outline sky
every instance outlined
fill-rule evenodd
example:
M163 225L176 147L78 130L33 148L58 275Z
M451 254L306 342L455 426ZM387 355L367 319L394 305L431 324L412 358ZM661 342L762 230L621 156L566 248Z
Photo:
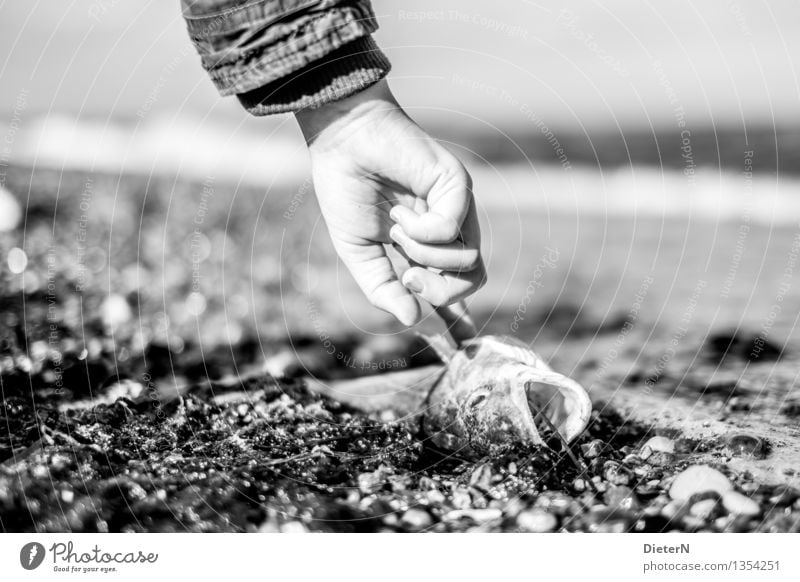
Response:
M375 0L373 5L382 27L375 37L394 63L390 81L400 101L422 122L516 129L539 120L559 129L674 127L683 115L694 125L739 125L743 123L796 124L800 110L800 82L798 78L800 3L792 1L634 2L584 0L560 2L450 0L436 2ZM5 1L0 9L0 119L9 120L24 102L25 116L66 116L113 122L147 117L151 122L178 117L266 127L285 126L286 118L248 119L234 99L220 98L206 77L185 33L178 0L21 2Z

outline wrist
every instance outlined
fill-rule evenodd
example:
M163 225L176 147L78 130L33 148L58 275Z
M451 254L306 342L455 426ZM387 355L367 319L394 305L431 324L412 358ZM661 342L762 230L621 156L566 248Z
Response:
M394 109L398 109L399 105L393 95L386 80L382 79L376 83L357 93L340 100L334 101L315 108L308 108L295 112L295 117L307 143L311 144L322 132L329 128L352 126L353 122L376 111Z

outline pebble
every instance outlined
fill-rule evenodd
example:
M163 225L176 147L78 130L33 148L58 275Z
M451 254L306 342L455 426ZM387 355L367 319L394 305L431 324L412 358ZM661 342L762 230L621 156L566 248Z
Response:
M468 490L464 486L459 486L453 490L452 494L451 501L454 507L458 509L468 509L471 505L471 497Z
M299 521L290 521L283 524L280 529L281 533L305 533L309 530Z
M572 497L558 492L547 491L538 496L535 502L535 507L544 509L557 515L565 515L574 511L576 503Z
M720 497L734 488L728 478L720 472L712 468L705 465L692 465L679 474L677 476L672 483L669 492L670 497L676 500L685 501L694 495L711 491L716 492Z
M642 459L646 460L654 453L666 453L673 454L675 451L675 442L671 439L661 436L654 436L647 441L642 447L640 454Z
M633 491L628 486L615 486L610 488L604 495L604 502L612 509L616 508L629 511L637 511L640 505Z
M490 489L492 477L493 476L491 468L488 464L481 464L473 471L470 477L469 484L470 486L475 488L482 492L486 492Z
M401 520L402 524L414 531L419 531L427 528L431 526L433 522L431 515L425 510L417 508L411 508L404 513Z
M795 502L800 496L800 492L796 489L790 486L780 485L774 489L769 499L769 502L774 505L781 506L788 506Z
M424 493L424 496L428 503L435 505L439 505L445 502L446 499L443 493L442 493L437 489L433 489Z
M553 531L557 525L557 520L555 516L542 510L526 510L520 513L517 518L517 525L523 530L534 533L544 533Z
M99 310L101 319L104 325L111 330L115 330L121 325L126 323L132 318L133 312L127 300L123 296L116 294L109 294L103 301Z
M24 250L15 246L14 248L10 249L7 256L7 262L10 272L16 274L21 274L26 268L28 264L28 257Z
M758 459L764 459L767 455L767 446L764 440L756 436L745 433L738 433L730 436L726 439L726 447L731 455L739 457L750 457Z
M479 524L491 521L498 520L502 517L502 510L495 508L487 508L485 509L463 509L453 510L445 514L442 518L446 521L457 521L463 518L467 518Z
M705 499L694 503L693 503L690 509L690 513L694 516L702 519L706 521L714 517L718 509L718 503L716 499Z
M369 494L377 492L387 484L388 480L392 473L392 471L385 467L380 467L379 469L373 472L366 472L358 475L357 480L361 492L365 494Z
M667 466L672 464L675 460L675 455L671 453L665 452L654 452L649 456L647 460L650 464L658 466Z
M595 439L581 446L581 451L584 457L588 459L595 458L599 456L605 447L605 443L599 439Z
M607 461L603 466L603 473L606 480L613 485L628 485L632 478L632 471L620 464L614 461Z
M690 530L698 530L706 525L704 519L696 516L690 515L686 515L681 519L685 527Z
M21 208L17 200L7 189L0 187L0 232L7 232L15 229L19 223L22 216Z
M671 520L675 520L682 516L685 513L686 507L683 501L673 500L668 503L662 508L661 513L663 516Z
M729 491L722 496L722 502L725 509L731 514L754 517L760 515L761 511L759 504L750 498L742 494L735 491Z
M585 516L584 520L589 531L599 533L623 533L627 531L632 523L631 517L627 514L618 510L599 509L591 511Z

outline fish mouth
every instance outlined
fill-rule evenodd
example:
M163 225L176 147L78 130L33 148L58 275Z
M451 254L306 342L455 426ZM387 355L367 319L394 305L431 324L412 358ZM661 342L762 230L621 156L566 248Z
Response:
M529 369L518 379L517 389L512 391L512 398L525 417L525 429L534 444L542 444L541 432L554 427L568 444L573 441L587 428L590 419L592 406L588 395L584 389L574 381L553 371L536 369L534 374Z

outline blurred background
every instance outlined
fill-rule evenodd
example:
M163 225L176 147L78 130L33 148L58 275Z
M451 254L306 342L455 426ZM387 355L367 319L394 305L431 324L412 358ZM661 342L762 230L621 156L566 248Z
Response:
M521 334L527 340L617 329L628 320L657 356L671 340L721 327L754 329L781 344L795 333L800 202L800 83L798 76L800 5L792 1L673 3L594 1L489 3L467 0L438 2L374 0L380 26L376 39L394 63L389 83L408 112L463 159L474 177L490 281L470 302L486 331ZM244 113L235 99L218 97L188 39L177 0L96 1L4 4L0 33L0 205L5 322L5 347L18 345L22 336L44 342L53 320L81 345L89 333L126 339L133 353L157 341L177 353L188 345L225 346L285 335L392 334L400 328L367 304L332 252L310 187L305 146L291 116L253 118ZM560 339L545 349L557 355Z

